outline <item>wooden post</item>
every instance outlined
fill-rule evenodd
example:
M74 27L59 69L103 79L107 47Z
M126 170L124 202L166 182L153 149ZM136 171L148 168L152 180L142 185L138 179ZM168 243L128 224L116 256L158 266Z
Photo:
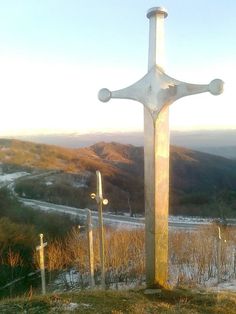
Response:
M236 249L234 246L233 251L233 266L234 278L236 278Z
M105 283L105 250L104 235L103 220L102 215L103 209L103 205L107 205L108 204L108 200L103 198L102 183L101 175L100 171L96 171L97 181L97 194L93 193L91 194L91 198L96 200L98 207L98 213L99 229L100 251L101 271L101 284L103 288L104 290L106 286Z
M40 263L41 278L42 290L42 294L45 295L46 293L46 287L45 272L44 255L44 248L47 244L47 242L43 242L43 234L40 234L40 245L36 247L36 251L37 250L39 251Z
M221 230L219 226L218 225L218 229L217 246L217 283L219 284L221 281L221 255L222 243Z
M90 280L90 287L93 288L95 287L94 274L94 258L93 241L92 223L91 214L91 212L88 208L87 219L87 229L88 247L89 264Z

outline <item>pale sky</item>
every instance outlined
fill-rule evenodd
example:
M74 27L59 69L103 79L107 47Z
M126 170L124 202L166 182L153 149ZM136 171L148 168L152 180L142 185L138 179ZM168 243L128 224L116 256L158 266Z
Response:
M165 22L166 73L174 78L191 83L205 84L216 78L221 78L225 83L225 92L219 96L213 96L209 93L184 98L174 103L170 110L170 121L171 129L183 130L188 129L203 129L236 128L236 101L234 81L236 66L236 1L228 0L224 2L217 0L164 0L160 2L149 0L98 0L7 0L0 0L0 99L1 113L0 136L18 134L74 132L79 133L117 131L134 131L143 129L143 109L141 104L133 101L113 100L107 103L98 102L97 95L99 89L105 87L111 90L124 88L140 79L147 72L148 52L148 39L149 21L146 17L147 9L156 6L164 6L169 14Z

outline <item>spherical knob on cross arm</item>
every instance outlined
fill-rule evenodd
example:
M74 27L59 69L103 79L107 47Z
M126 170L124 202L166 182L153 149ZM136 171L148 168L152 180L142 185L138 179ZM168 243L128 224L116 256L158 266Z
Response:
M98 99L103 102L108 102L111 98L112 95L110 90L109 90L105 88L104 88L100 90L98 94Z
M209 90L212 95L221 95L219 94L223 93L224 83L222 80L218 79L215 79L211 81L209 85Z
M103 205L107 205L108 204L108 200L107 199L103 199L102 203L103 201Z
M95 193L91 193L90 195L91 199L95 199L96 198L96 194Z

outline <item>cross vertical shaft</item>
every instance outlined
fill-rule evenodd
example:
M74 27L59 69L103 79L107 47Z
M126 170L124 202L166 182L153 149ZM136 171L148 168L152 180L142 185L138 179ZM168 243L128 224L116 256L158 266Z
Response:
M148 109L144 107L144 176L145 198L145 236L146 258L146 282L148 287L165 286L167 280L168 258L168 214L169 192L169 109L167 107L159 113L158 118L154 120ZM149 72L156 64L162 68L164 61L164 19L167 13L159 8L155 8L148 11L147 17L149 18L149 47L148 70Z

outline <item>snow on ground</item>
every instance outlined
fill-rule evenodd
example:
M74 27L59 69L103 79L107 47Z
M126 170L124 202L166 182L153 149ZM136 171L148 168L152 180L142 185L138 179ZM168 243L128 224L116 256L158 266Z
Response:
M82 311L86 309L91 308L92 306L91 304L81 303L77 303L71 302L67 304L63 304L62 306L63 310L69 312L73 312L77 309L80 308L81 310ZM58 310L56 307L55 310ZM58 309L61 310L61 309L62 308Z
M214 219L212 218L195 217L193 216L173 216L169 215L169 222L177 223L192 224L198 224L203 225L212 223Z
M50 285L50 289L55 293L69 291L79 291L84 288L89 286L89 275L85 274L81 275L77 270L73 269L70 269L60 272L57 277ZM206 280L201 284L196 284L196 289L206 289L206 291L219 292L236 292L236 279L223 280L218 285L217 278L211 278L210 280ZM113 283L115 282L109 284L109 289L114 290L122 290L133 289L140 286L145 285L145 278L143 278L143 281L138 280L138 279L126 282L121 282ZM169 281L170 285L174 287L179 285L176 281ZM95 287L99 290L99 285Z
M78 303L74 303L70 302L72 303L67 304L66 303L63 307L64 310L68 311L72 311L76 310L79 306L79 304Z
M24 176L31 174L27 172L14 172L16 173L4 174L0 175L0 184L4 184L12 182L17 179Z
M61 310L66 311L66 313L71 312L73 312L79 308L81 309L81 314L82 312L82 311L91 307L93 306L91 304L81 303L76 303L72 302L68 303L63 303L57 302L58 304L54 307L53 308L53 313L55 310L55 314L57 312L61 312Z
M206 282L205 285L207 289L207 290L215 292L221 292L225 291L232 292L236 292L236 279L232 279L227 281L223 281L218 284L217 285L216 279L213 279L213 281Z
M236 292L236 280L234 280L230 282L223 282L218 285L219 286L215 288L217 288L217 291L227 291Z

